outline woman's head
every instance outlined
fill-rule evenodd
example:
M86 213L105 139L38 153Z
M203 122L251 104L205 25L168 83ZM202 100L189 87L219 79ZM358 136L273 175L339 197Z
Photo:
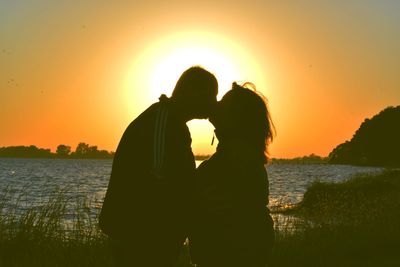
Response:
M273 140L274 132L274 126L269 111L266 98L259 93L255 91L255 87L252 83L247 83L241 86L234 82L231 90L226 93L218 104L217 110L210 120L215 125L217 137L222 145L225 142L233 141L237 140L246 144L246 146L254 152L259 158L265 162L267 161L267 146Z

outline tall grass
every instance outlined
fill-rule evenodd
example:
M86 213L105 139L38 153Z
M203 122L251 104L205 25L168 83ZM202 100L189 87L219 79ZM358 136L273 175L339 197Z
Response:
M400 171L391 171L375 176L357 177L346 182L338 184L315 182L307 191L302 202L295 207L284 211L279 220L280 224L276 229L276 243L272 256L270 266L400 266L400 257L398 253L400 236ZM90 199L68 199L63 191L57 190L42 205L34 207L25 203L23 194L17 194L8 189L0 194L0 266L109 266L113 265L107 238L102 234L97 225L98 209L94 210ZM176 267L190 267L187 245L185 246Z
M328 183L316 182L309 187L305 194L302 202L294 208L287 209L285 213L301 219L296 231L277 231L277 241L273 255L272 266L400 266L400 257L398 253L400 246L400 170L395 170L372 176L365 175L359 176L342 183Z
M92 219L90 200L84 199L75 199L74 208L72 214L67 207L71 202L62 191L54 192L53 196L40 206L21 209L25 205L21 201L23 194L12 196L10 190L6 190L0 199L0 266L112 266L106 237L97 228L96 219Z
M98 201L85 198L70 199L64 190L55 190L41 205L32 207L29 203L24 203L26 189L19 193L14 192L9 188L0 193L0 266L20 267L25 266L39 267L70 266L114 266L107 237L101 231L98 226L99 209L93 209L92 201ZM184 246L176 267L191 267L189 259L188 247Z

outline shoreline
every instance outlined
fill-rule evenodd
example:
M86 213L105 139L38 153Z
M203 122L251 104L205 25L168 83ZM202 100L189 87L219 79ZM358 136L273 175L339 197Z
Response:
M276 235L276 244L271 256L272 266L394 266L400 262L395 252L400 238L400 170L387 170L381 174L369 175L360 175L340 183L315 182L307 189L302 202L280 213L274 213L275 216L284 216L285 223L275 227ZM0 266L105 266L109 267L113 266L107 238L98 228L96 219L90 219L90 202L84 199L77 200L75 214L71 221L72 232L62 231L61 227L66 205L70 203L70 199L56 194L39 208L25 210L22 214L3 208L7 195L0 195ZM175 267L190 267L187 247L183 248L179 264Z

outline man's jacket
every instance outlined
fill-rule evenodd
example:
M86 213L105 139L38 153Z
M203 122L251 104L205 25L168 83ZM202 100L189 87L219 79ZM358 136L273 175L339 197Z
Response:
M191 185L195 169L194 157L191 148L191 136L185 122L171 104L171 100L163 95L158 103L153 104L131 123L123 134L115 154L108 188L100 215L100 227L107 235L117 238L122 238L132 235L145 235L148 230L162 228L167 231L182 231L189 208Z

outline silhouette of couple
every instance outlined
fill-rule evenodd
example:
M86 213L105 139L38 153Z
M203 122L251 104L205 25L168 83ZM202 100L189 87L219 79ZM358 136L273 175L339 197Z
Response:
M181 75L170 98L162 95L157 103L153 104L129 125L122 137L115 154L108 188L100 216L100 227L108 236L116 266L160 267L175 267L184 241L189 238L191 261L200 267L228 267L234 266L251 267L266 266L274 239L273 223L268 211L268 180L265 168L267 147L273 136L273 126L265 99L246 85L241 86L234 82L232 89L225 94L221 101L217 102L218 83L214 75L200 67L196 66L188 69ZM204 161L196 170L194 158L191 148L191 137L186 123L193 119L208 119L215 127L215 134L219 141L216 153L208 160Z

